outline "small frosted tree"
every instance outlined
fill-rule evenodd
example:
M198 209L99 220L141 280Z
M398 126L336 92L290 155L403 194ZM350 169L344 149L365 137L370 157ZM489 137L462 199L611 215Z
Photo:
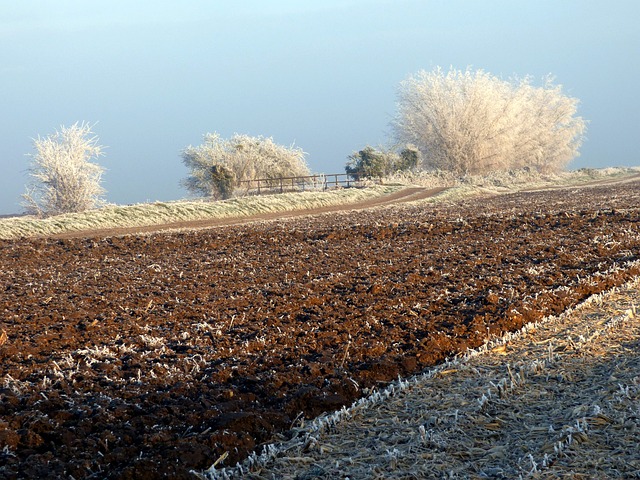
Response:
M345 168L346 173L357 178L383 178L389 171L391 166L392 160L391 156L370 146L367 146L361 150L353 153L348 157L348 161Z
M33 141L35 153L30 155L31 161L29 172L31 180L23 197L23 205L28 213L47 216L65 213L79 212L98 207L104 204L103 196L105 192L101 185L101 179L105 168L90 161L102 155L104 147L98 145L98 138L93 134L91 125L84 123L77 123L69 127L62 127L53 134L43 138L39 137Z
M422 71L400 83L397 106L398 110L393 125L396 141L415 144L423 156L423 168L447 170L460 174L477 174L528 167L543 171L554 171L562 169L578 155L586 125L585 121L576 115L578 100L564 95L561 86L555 85L550 77L546 78L542 87L533 87L530 77L505 81L480 70L474 72L451 69L447 74L438 68L431 72Z
M394 172L402 172L411 171L417 169L420 163L421 158L421 154L417 147L413 144L409 144L401 150L395 164Z
M182 151L182 161L191 173L182 183L185 188L193 194L221 198L228 198L233 190L243 181L258 179L276 179L284 177L305 176L310 174L303 150L293 146L287 147L274 143L273 138L257 137L235 134L229 139L222 139L218 133L206 133L203 138L203 143L198 146L189 146ZM226 175L233 179L229 185L224 184Z
M384 149L375 149L371 146L367 146L361 150L353 153L349 156L345 169L346 173L357 178L381 178L395 173L413 170L419 165L420 154L416 147L412 145L408 145L398 153Z

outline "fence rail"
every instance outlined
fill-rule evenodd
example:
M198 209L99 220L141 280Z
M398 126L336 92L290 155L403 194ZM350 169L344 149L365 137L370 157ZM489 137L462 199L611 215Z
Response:
M332 188L360 186L359 178L346 174L319 174L307 176L286 177L267 179L259 179L240 181L238 187L240 189L255 193L259 195L266 193L283 193L286 191L298 191L313 190L311 191L326 190Z

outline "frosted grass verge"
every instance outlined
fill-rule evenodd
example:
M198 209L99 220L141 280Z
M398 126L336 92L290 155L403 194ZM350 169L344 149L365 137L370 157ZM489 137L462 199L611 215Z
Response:
M480 347L466 352L422 373L407 379L399 379L393 382L384 389L354 402L349 408L345 407L331 414L324 414L298 429L297 437L285 442L266 445L260 455L254 453L241 463L228 467L219 467L222 457L207 470L202 472L191 471L201 479L213 480L239 478L268 466L273 461L280 457L286 457L289 453L314 449L319 443L320 436L323 432L330 431L340 423L384 403L402 392L428 384L429 381L445 372L457 369L476 357L487 354L545 326L559 325L573 315L594 305L602 305L612 294L627 289L636 289L640 287L640 275L619 286L597 294L592 295L582 302L558 315L552 315L526 325L516 332L509 332L502 336L489 339ZM487 389L487 395L477 399L477 408L481 410L495 397L499 397L500 390L507 393L526 381L525 376L546 366L546 359L534 361L523 370L519 370L511 379L511 383L506 379L494 385L489 382L490 388ZM636 314L634 310L617 315L591 333L593 338L603 334L634 318ZM551 457L549 455L535 464L541 467L545 466ZM624 269L640 266L640 261L626 263ZM578 340L575 345L591 342L592 338ZM553 362L553 357L550 350L548 362ZM567 446L563 444L556 447L561 450Z
M404 187L397 185L385 185L359 189L353 188L336 190L325 192L301 192L264 196L246 197L214 202L194 201L159 202L126 206L110 205L100 209L77 213L59 215L47 218L41 218L30 216L0 219L0 239L10 239L52 235L62 233L94 229L139 227L195 220L235 218L267 213L283 212L352 204L377 198L398 191Z
M475 191L492 191L496 193L505 193L532 189L557 188L561 187L578 186L595 182L620 179L640 174L640 167L612 167L599 169L584 168L578 170L544 174L528 169L524 169L493 173L485 175L472 175L462 176L444 171L401 173L385 178L386 183L396 183L434 188L439 187L453 187L452 190L465 194Z
M560 172L549 174L543 174L527 169L499 172L486 175L477 175L459 176L449 172L440 171L409 173L401 173L385 178L385 183L391 184L395 183L430 188L448 188L436 197L419 200L415 203L453 202L481 196L507 194L528 191L551 190L561 188L577 187L623 180L640 175L640 167L609 167L611 168L593 169L585 168L573 171Z

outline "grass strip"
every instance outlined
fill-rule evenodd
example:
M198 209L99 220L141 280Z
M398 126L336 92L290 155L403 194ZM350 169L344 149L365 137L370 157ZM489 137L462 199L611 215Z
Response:
M100 209L77 213L64 214L46 218L31 216L15 217L0 219L0 239L12 239L51 235L68 232L95 229L136 227L194 220L236 218L265 213L283 212L357 203L389 194L404 188L397 185L382 185L365 188L354 188L335 190L324 192L298 192L273 195L236 198L224 201L206 201L202 200L148 203L123 206L109 205Z

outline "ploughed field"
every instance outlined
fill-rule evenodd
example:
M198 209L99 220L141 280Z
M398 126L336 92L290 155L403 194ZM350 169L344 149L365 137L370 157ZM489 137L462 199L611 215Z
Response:
M616 185L507 195L445 204L405 205L180 233L61 240L41 239L0 241L0 478L196 478L188 471L205 469L227 452L223 465L232 465L279 434L292 435L299 420L339 408L401 376L409 376L497 335L575 305L590 295L621 284L640 273L640 182Z

